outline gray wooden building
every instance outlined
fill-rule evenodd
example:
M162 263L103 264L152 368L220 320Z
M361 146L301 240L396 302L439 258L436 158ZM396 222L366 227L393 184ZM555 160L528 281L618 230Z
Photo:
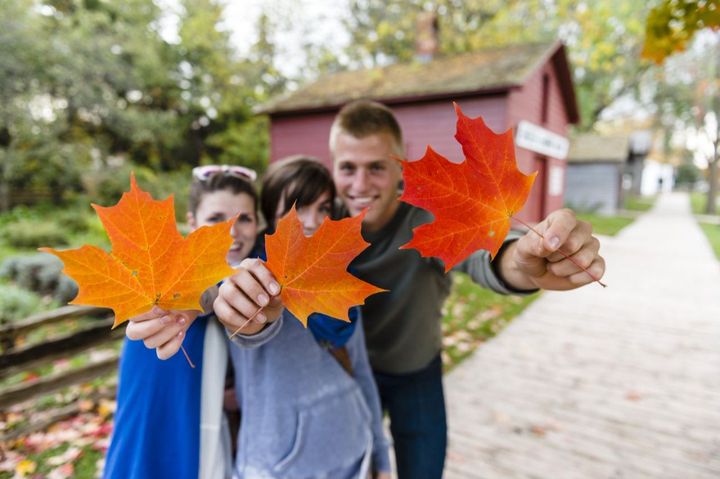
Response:
M610 215L615 214L622 204L622 177L625 165L629 155L629 138L625 136L605 136L586 134L572 137L567 169L565 195L565 204L579 211L590 211Z

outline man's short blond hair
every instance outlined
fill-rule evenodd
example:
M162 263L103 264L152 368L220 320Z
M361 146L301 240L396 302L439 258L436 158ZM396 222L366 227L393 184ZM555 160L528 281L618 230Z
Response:
M345 105L336 116L331 128L329 142L330 151L333 156L337 137L341 132L346 133L360 139L376 134L386 133L390 135L393 141L396 152L400 157L404 155L402 132L400 126L392 111L386 106L378 102L367 100L357 100Z

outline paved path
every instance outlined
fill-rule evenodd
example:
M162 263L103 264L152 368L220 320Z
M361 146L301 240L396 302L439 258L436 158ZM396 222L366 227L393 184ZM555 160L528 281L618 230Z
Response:
M720 477L720 265L690 214L688 198L680 193L662 197L655 208L613 238L604 239L602 252L607 261L606 290L595 284L570 293L545 293L495 339L485 345L446 378L450 433L450 445L445 478L642 478L695 479Z

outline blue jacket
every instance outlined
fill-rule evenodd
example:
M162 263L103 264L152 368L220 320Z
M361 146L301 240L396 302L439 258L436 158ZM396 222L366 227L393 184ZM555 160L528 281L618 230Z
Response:
M236 336L230 347L236 378L236 390L242 416L234 475L243 479L342 479L359 478L369 470L370 461L374 470L390 471L388 444L382 429L382 418L377 390L370 368L365 347L363 328L359 325L346 345L354 370L354 377L348 374L328 351L319 346L312 334L299 323L289 312L285 311L280 319L255 336Z
M178 354L166 361L157 359L155 350L147 349L142 342L125 340L119 366L119 381L114 426L103 475L104 479L171 477L179 479L197 479L199 471L200 413L203 347L208 318L202 317L195 320L187 332L183 345L196 365L195 369L191 368L182 354Z

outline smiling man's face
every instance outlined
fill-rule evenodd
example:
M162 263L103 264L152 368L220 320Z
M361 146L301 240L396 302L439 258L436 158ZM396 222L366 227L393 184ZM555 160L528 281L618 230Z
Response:
M379 230L391 220L399 205L398 196L398 186L402 177L400 163L391 157L398 155L398 149L391 135L387 133L378 133L359 138L342 131L335 136L332 150L334 167L333 175L338 194L353 217L360 214L362 210L370 207L362 223L367 230L373 232Z

